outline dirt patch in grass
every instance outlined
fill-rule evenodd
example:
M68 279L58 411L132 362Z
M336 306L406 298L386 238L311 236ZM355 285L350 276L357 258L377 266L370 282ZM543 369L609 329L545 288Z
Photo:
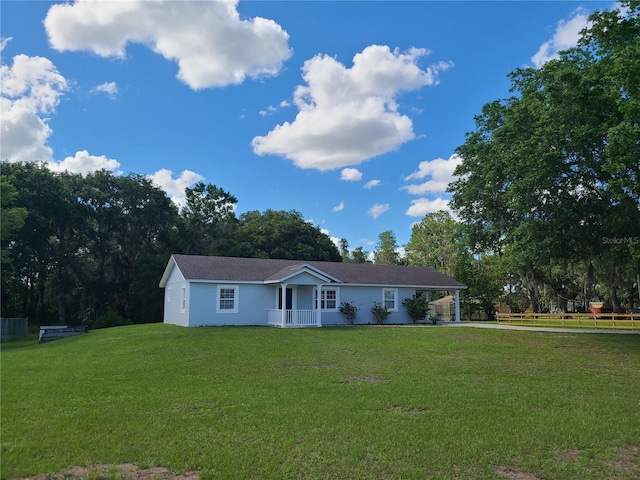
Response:
M189 472L182 474L175 474L163 467L156 467L140 468L132 464L125 463L116 465L98 465L83 467L76 466L62 473L54 474L43 474L23 479L14 479L17 480L199 480L200 476L199 472Z
M361 376L355 376L349 375L346 379L346 383L369 383L373 384L378 383L385 383L386 379L382 377L373 375Z
M502 465L497 465L493 467L495 472L510 480L542 480L532 473L514 470Z
M423 408L411 406L396 405L392 405L389 407L389 411L399 413L410 415L416 415L425 414L429 412L428 408Z
M629 476L631 478L640 478L640 448L634 445L631 445L618 449L614 458L608 461L607 463L610 468L625 476Z
M570 449L565 451L561 452L560 457L561 460L568 462L576 462L582 452L580 450L574 449Z

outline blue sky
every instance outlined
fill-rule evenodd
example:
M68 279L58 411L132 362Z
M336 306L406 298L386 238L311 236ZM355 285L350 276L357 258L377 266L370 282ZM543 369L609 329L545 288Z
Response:
M446 208L450 196L444 191L458 160L453 153L474 126L473 118L485 103L510 95L508 73L521 66L540 66L561 49L573 46L591 11L612 8L613 2L419 1L402 2L328 1L238 1L134 1L70 2L1 1L2 159L49 162L50 168L84 173L98 168L148 175L180 205L184 188L200 180L219 186L238 197L237 214L252 210L295 209L334 238L347 238L350 246L373 250L381 231L392 230L401 245L408 243L412 225L430 212Z

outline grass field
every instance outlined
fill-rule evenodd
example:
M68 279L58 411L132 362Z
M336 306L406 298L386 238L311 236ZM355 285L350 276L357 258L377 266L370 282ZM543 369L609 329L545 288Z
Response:
M189 329L157 324L112 328L40 345L33 339L1 345L1 475L4 479L65 472L73 466L132 463L140 467L163 466L176 473L197 470L202 479L316 479L637 479L640 472L640 335L575 334L433 327L345 327L314 329L283 329L251 327Z

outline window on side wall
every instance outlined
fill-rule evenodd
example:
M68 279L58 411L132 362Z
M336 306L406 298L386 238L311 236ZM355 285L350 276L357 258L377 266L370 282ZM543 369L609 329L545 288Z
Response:
M218 285L217 292L216 313L238 313L238 293L239 287L236 285Z
M383 289L383 304L388 310L393 311L398 311L398 306L397 304L398 300L398 289Z
M186 286L182 286L181 289L181 312L185 312L186 310L187 297L186 292Z
M323 288L321 291L321 310L337 310L339 303L339 289L335 288ZM317 309L318 296L318 292L317 287L314 291L314 298L315 300L314 305Z

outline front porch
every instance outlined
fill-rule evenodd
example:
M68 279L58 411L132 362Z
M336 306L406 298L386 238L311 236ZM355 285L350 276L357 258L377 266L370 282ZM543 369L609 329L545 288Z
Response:
M317 312L317 310L301 309L268 309L268 325L285 328L306 327L321 327L320 317Z
M264 282L273 284L276 297L273 309L268 309L267 325L284 328L307 327L322 327L322 309L326 308L328 300L335 303L339 300L335 296L327 300L329 294L325 286L330 284L341 283L339 280L308 264L287 267Z

